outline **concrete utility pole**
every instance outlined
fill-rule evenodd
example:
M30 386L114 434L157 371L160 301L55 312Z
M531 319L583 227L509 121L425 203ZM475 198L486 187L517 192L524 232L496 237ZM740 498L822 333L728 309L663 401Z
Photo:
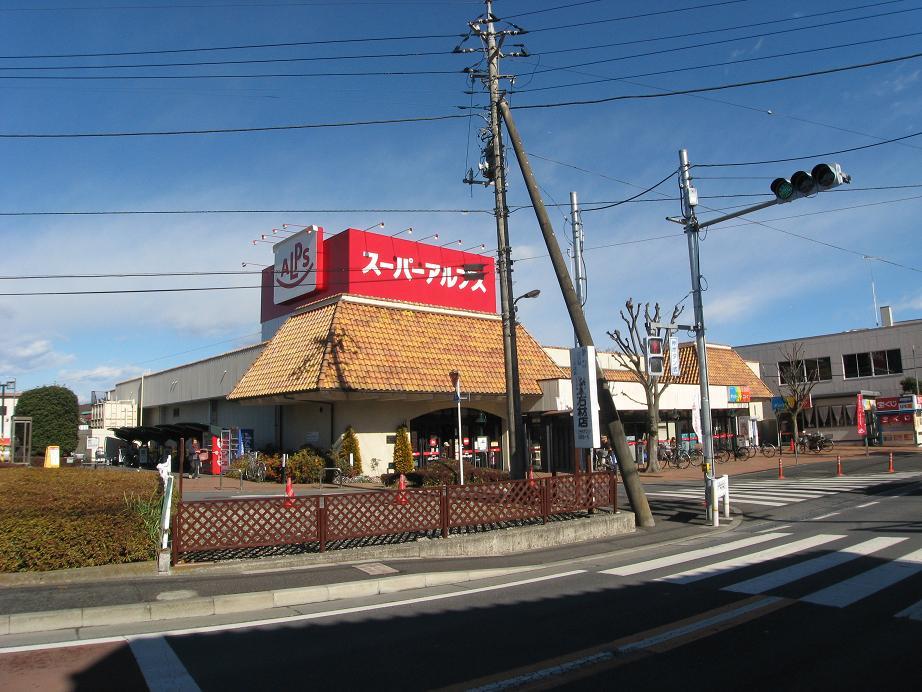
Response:
M579 305L584 306L586 301L586 279L583 272L583 254L584 238L578 203L577 192L570 191L571 221L573 233L573 276ZM579 338L575 334L575 345L579 347Z
M511 248L508 235L508 210L506 203L505 163L498 105L500 94L499 80L504 77L499 72L499 59L502 55L500 45L505 36L517 34L518 30L503 33L498 43L492 12L492 0L486 0L484 17L471 23L472 30L479 35L484 45L489 72L484 77L489 89L490 105L490 139L487 143L487 172L494 184L495 208L494 212L497 230L497 266L499 282L503 337L505 382L507 395L506 403L508 446L511 477L520 479L526 476L526 453L525 430L522 424L517 345L512 300L512 267Z
M682 212L688 242L695 324L696 344L699 366L700 412L703 451L705 463L705 490L707 495L711 483L716 476L713 464L713 445L706 344L702 298L701 294L699 250L699 227L694 208L697 204L697 192L691 184L687 151L683 148L679 153L680 168L679 172ZM712 512L716 511L716 499L712 498L712 502L708 504L708 519L712 519Z
M577 345L590 346L594 344L584 313L569 275L564 258L557 241L520 136L507 103L500 100L499 106L539 223L577 338ZM644 527L654 526L653 516L639 477L633 455L627 443L624 428L602 370L597 359L596 372L601 419L608 425L609 433L621 471L626 493L635 515L636 525Z

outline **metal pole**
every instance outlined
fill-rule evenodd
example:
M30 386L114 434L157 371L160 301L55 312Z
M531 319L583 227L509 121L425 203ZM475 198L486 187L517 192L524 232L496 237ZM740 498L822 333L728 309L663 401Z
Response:
M584 289L583 262L583 235L577 193L570 191L571 217L571 222L573 233L573 274L577 298L580 305L585 305L586 298ZM580 346L578 336L574 334L576 348Z
M498 270L503 331L504 365L507 399L506 406L510 471L512 478L525 478L524 443L521 426L521 412L516 335L512 312L512 269L511 248L508 240L505 169L498 103L500 98L499 87L499 54L493 20L491 0L486 0L488 77L490 98L490 123L494 170L495 215L497 228Z
M0 438L5 437L4 430L5 432L5 419L6 415L5 404L5 394L7 386L7 383L0 383Z
M458 383L459 390L457 396L457 412L458 434L458 448L459 452L458 456L459 460L459 479L460 485L464 485L463 451L462 428L461 409L460 386L460 377Z
M691 182L687 152L684 148L679 152L680 168L680 187L682 192L683 214L686 221L685 231L687 235L695 320L696 345L699 364L700 411L702 434L702 444L705 462L705 490L707 495L710 488L710 484L717 475L714 468L711 412L709 400L709 386L705 330L700 278L699 243L699 228L689 193ZM716 498L712 491L709 496L712 500L708 504L708 519L716 510Z

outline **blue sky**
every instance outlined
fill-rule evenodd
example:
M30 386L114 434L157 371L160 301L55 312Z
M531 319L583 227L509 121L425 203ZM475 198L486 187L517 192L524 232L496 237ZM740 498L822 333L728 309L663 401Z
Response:
M689 304L688 249L680 227L664 219L680 213L675 178L633 202L591 213L588 208L634 196L677 168L677 149L686 148L693 164L765 161L855 148L922 131L922 60L914 59L816 77L697 94L540 109L525 106L725 85L877 61L917 53L922 31L922 2L734 2L679 12L708 0L654 0L648 3L580 2L498 0L494 12L531 31L520 38L530 57L503 60L502 72L518 75L510 100L547 203L565 205L576 190L584 207L589 287L587 315L597 346L607 349L625 299ZM271 263L271 245L250 242L284 223L319 224L329 232L385 221L387 233L407 227L496 248L492 190L460 182L478 159L480 111L470 118L395 125L190 136L87 138L0 138L4 185L0 189L0 293L257 286L258 275L208 275L241 269L241 262ZM450 53L484 4L477 2L217 2L210 0L4 0L0 5L1 135L197 130L469 114L470 85L461 71L479 57ZM751 215L768 226L734 221L711 230L700 245L709 341L740 344L874 326L872 272L878 303L892 305L897 321L922 317L922 246L917 239L922 196L922 136L834 156L854 179L850 186ZM0 378L16 378L20 389L52 383L68 385L82 397L130 378L258 341L258 288L166 293L0 296ZM520 303L520 320L545 345L569 345L573 339L534 215L525 208L510 215L516 295L540 287L541 297ZM694 169L703 220L728 207L757 203L768 190L770 180L827 159L811 158L788 163ZM195 211L228 209L327 210L304 213L12 215L27 212ZM281 62L79 70L72 67L256 60ZM239 75L428 71L436 74L243 78ZM565 249L571 232L567 205L550 209L558 240ZM528 203L515 162L509 166L509 206ZM349 39L346 43L201 51L191 49L321 41ZM177 50L184 52L88 57L26 57ZM367 209L467 210L471 211L379 213ZM202 272L202 276L144 277L157 272ZM439 38L366 41L360 39L435 35ZM80 274L125 274L106 278L64 278ZM397 53L433 53L403 57L353 57ZM223 75L219 78L143 79L194 75ZM486 103L478 83L474 105ZM51 279L7 278L51 274Z

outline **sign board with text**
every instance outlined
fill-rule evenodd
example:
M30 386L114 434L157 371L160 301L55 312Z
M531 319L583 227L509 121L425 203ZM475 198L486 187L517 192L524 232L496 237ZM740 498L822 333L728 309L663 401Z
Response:
M571 378L573 401L574 444L576 448L588 449L601 447L598 408L598 392L596 378L596 352L593 346L570 349Z

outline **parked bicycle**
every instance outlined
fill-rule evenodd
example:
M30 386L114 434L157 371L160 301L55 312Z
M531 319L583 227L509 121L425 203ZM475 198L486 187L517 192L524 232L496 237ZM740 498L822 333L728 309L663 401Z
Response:
M769 458L774 456L777 451L777 447L773 444L769 442L761 442L758 448L764 457Z
M258 482L264 482L267 470L265 462L260 459L258 452L251 452L246 455L246 465L244 471L247 480Z
M834 444L832 440L818 433L806 433L799 438L798 443L798 452L805 453L808 451L818 454L822 451L830 451L834 448Z

